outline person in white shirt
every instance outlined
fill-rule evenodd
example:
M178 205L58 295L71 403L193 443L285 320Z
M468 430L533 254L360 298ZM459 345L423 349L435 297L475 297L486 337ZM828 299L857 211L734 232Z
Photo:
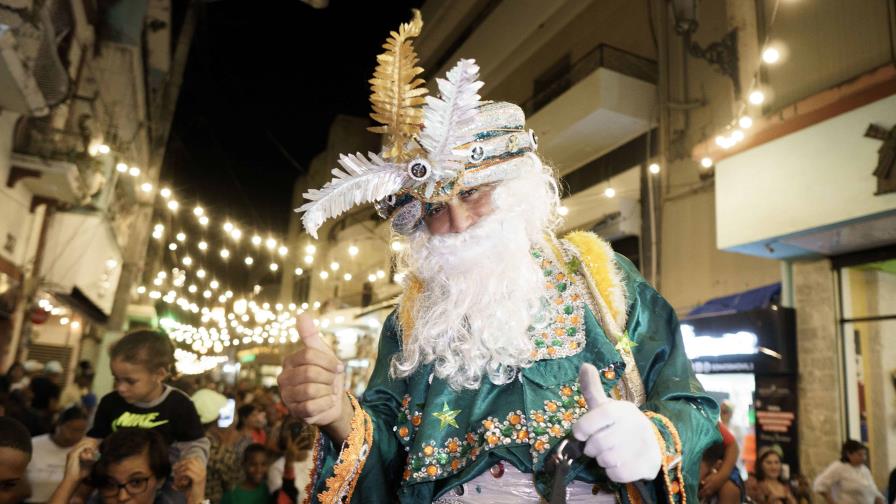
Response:
M290 472L294 479L294 485L300 495L294 500L300 503L310 479L310 473L312 462L311 451L314 435L310 432L311 427L299 420L288 418L283 424L278 442L280 450L285 454L280 457L268 468L268 488L271 493L278 492L282 487L288 495L290 491L288 485L284 486L284 479L289 479ZM291 462L293 470L284 475L287 462Z
M63 479L65 471L67 454L71 448L84 438L88 425L87 413L79 407L72 407L62 412L52 433L38 436L32 438L33 449L31 462L27 469L27 478L32 488L32 494L27 502L38 503L47 502L58 485Z
M814 491L822 495L828 504L885 504L885 499L876 486L870 471L865 464L867 457L867 448L860 442L853 440L848 440L843 444L841 460L834 462L829 466L815 479L813 487Z

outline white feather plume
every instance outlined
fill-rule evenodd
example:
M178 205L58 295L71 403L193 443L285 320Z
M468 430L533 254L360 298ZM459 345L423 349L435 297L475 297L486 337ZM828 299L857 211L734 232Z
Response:
M388 163L374 153L368 152L369 161L360 153L353 155L341 155L338 162L344 170L337 168L332 170L334 178L320 189L311 189L302 196L309 201L296 210L303 213L302 222L307 232L317 239L317 231L324 221L339 215L356 205L379 200L402 189L410 178L404 169L404 165Z
M480 97L477 93L484 83L478 80L479 68L474 59L461 59L447 74L446 79L437 79L440 97L427 96L424 108L424 127L420 137L420 144L426 150L436 178L443 179L455 175L463 166L464 157L453 152L452 148L463 142L471 124L475 120L480 102Z

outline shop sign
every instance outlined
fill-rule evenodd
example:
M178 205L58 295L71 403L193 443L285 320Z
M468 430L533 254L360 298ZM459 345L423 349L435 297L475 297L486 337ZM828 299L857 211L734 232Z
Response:
M754 402L756 421L756 436L757 450L767 447L773 448L782 453L782 459L784 463L789 465L791 475L799 474L796 384L792 376L779 376L757 375Z

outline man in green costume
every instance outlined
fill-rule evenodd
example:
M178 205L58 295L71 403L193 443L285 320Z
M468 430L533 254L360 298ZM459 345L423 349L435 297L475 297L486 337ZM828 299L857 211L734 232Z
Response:
M306 347L287 358L279 381L282 398L293 414L320 428L307 502L498 503L542 502L564 496L567 502L684 502L696 500L699 464L704 448L717 441L718 408L697 383L683 347L675 312L624 257L618 256L597 235L576 232L557 239L559 197L555 175L536 155L537 137L525 128L525 115L515 104L480 101L477 64L463 59L438 83L439 97L425 97L410 40L421 32L422 21L416 16L388 39L372 82L375 131L387 135L381 154L343 156L332 182L305 195L303 223L312 236L323 222L360 203L372 202L406 243L397 262L405 275L405 292L382 330L376 366L365 394L358 400L343 391L344 366L322 340L308 316L299 318L299 331ZM578 441L585 453L571 461L568 471L555 472L547 462L559 445ZM565 496L551 495L555 488L564 488Z

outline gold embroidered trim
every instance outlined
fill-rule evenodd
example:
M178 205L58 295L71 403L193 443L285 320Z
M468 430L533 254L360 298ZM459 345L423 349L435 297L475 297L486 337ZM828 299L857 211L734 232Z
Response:
M326 480L325 490L318 495L319 501L325 504L338 503L349 503L372 446L372 422L368 414L351 394L347 394L351 402L354 412L351 423L351 430L345 441L333 470L333 475Z
M402 338L403 342L407 342L411 335L414 328L414 314L417 300L423 289L423 283L416 276L410 275L408 279L407 285L401 299L398 310L398 319L402 334Z
M666 417L660 414L649 411L644 411L645 415L652 420L656 420L665 427L673 441L673 447L674 451L669 452L665 438L657 425L653 422L651 422L660 447L662 460L661 464L664 480L668 494L669 504L676 504L674 498L676 494L680 495L680 504L686 504L686 498L685 483L683 475L682 465L680 462L675 468L671 467L676 459L680 460L682 455L682 446L680 437L677 430L672 422Z

